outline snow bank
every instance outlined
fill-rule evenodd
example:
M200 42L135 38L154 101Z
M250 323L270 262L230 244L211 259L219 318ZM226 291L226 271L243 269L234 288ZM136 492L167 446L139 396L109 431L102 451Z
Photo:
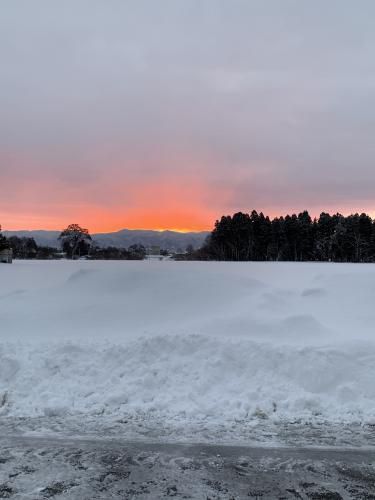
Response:
M131 413L144 413L172 420L210 419L214 421L273 417L286 419L303 418L322 418L334 421L372 421L375 417L375 344L373 340L375 281L375 266L370 265L227 263L119 262L17 262L11 266L0 266L0 415L22 416L91 414L117 417Z
M56 345L3 345L0 354L0 398L3 414L17 416L60 415L84 413L118 416L134 412L149 412L159 417L173 418L226 420L273 416L282 418L311 417L317 416L334 420L367 420L375 417L375 349L365 346L343 350L324 348L280 347L243 340L232 341L192 335L172 337L168 336L136 340L127 345L79 344L67 343Z

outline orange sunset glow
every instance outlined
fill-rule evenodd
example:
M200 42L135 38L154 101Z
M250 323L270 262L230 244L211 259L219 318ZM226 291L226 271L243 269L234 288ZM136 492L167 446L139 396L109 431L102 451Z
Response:
M128 175L129 167L125 161L123 169L118 159L115 165L96 170L96 178L68 179L55 179L50 176L37 181L30 179L20 182L12 176L12 172L4 176L5 195L0 199L1 222L4 230L22 230L29 229L60 230L73 222L78 222L92 232L112 232L126 228L131 229L173 230L182 232L197 231L210 231L221 216L239 211L262 210L271 217L283 215L289 210L297 212L309 208L312 216L318 217L321 211L339 211L345 215L353 211L374 213L371 203L350 202L322 203L316 200L314 191L305 196L294 195L293 205L284 202L283 198L267 194L267 175L263 176L261 171L254 180L243 173L235 183L225 183L219 177L220 169L215 179L215 164L209 165L206 159L197 157L190 160L195 169L190 168L185 157L180 160L173 154L173 162L184 166L184 171L179 177L160 168L159 178L155 180L155 174L137 174L137 170ZM24 168L25 162L14 163L20 171ZM238 197L243 185L246 189L245 196ZM142 164L142 170L147 172L147 165ZM201 170L202 176L197 175L197 170ZM10 198L13 205L10 211ZM246 198L249 192L249 204Z
M171 207L171 214L166 211L161 210L149 211L130 211L125 214L111 214L98 207L81 207L79 211L68 215L52 217L47 217L29 214L25 214L13 215L2 212L3 219L7 222L2 229L11 230L21 230L25 229L46 230L59 230L66 226L71 222L77 220L84 226L89 228L93 232L110 232L119 230L124 228L131 229L150 229L159 231L170 230L181 232L200 231L211 230L215 221L215 214L204 214L201 210L195 213L183 211L178 207ZM67 209L67 215L71 211Z
M106 185L105 192L108 196L108 203L102 199L99 203L95 203L96 192L104 186L90 186L86 189L70 189L68 194L58 183L38 183L30 192L26 189L22 190L22 197L18 198L17 209L8 213L5 206L2 207L2 217L5 222L4 229L19 230L27 228L52 230L59 229L76 220L94 232L109 232L125 228L134 229L172 230L183 232L211 230L220 210L219 206L213 209L205 205L205 199L214 196L209 187L191 180L183 182L171 180L152 184L145 182L142 186L138 183L130 185L122 181L112 187L110 183ZM48 209L43 206L47 192L53 194L48 200Z

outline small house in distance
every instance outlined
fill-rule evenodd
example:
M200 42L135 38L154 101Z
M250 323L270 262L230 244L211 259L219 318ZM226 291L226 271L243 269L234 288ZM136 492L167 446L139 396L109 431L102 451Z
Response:
M12 263L13 253L12 249L2 249L4 250L0 250L0 263L6 263L10 264Z

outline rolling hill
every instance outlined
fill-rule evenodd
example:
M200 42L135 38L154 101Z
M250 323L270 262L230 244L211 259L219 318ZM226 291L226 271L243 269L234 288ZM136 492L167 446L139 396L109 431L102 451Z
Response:
M188 245L192 245L195 248L199 248L203 243L209 232L192 232L182 233L174 231L134 230L124 229L119 231L110 233L98 233L92 235L94 242L101 247L112 246L122 248L126 248L134 244L141 244L147 247L155 245L162 247L160 248L176 251L181 250L185 250ZM21 237L33 237L38 245L48 246L60 248L58 238L60 231L33 230L29 231L3 231L4 236L9 237L14 235Z

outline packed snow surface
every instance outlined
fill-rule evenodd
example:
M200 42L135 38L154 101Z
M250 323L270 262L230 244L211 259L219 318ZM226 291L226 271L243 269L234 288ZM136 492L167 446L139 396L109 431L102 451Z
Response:
M299 263L226 263L164 262L15 261L13 265L0 265L0 415L19 417L86 415L113 418L134 414L162 418L164 422L183 421L231 422L255 419L324 419L334 422L373 422L375 418L375 308L375 265Z

